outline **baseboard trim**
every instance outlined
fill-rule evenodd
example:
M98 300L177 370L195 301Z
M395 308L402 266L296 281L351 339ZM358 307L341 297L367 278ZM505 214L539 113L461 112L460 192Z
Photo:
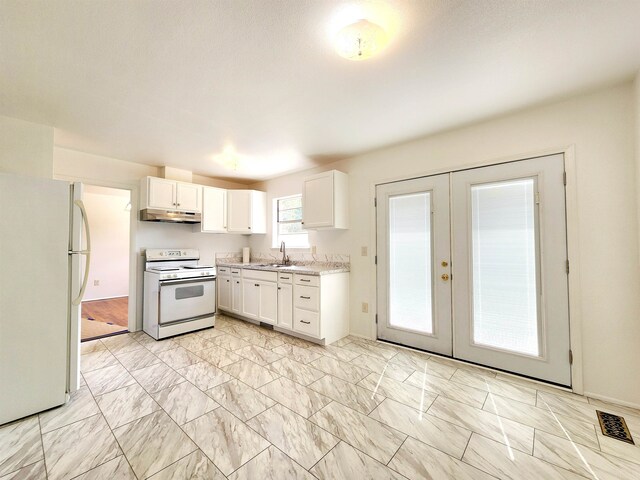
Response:
M104 297L92 299L83 299L82 301L83 303L88 302L99 301L113 299L120 298L124 298L130 296L128 295L118 295L116 296Z
M632 402L630 402L607 396L585 391L584 396L599 400L618 405L631 408L640 409L640 404Z

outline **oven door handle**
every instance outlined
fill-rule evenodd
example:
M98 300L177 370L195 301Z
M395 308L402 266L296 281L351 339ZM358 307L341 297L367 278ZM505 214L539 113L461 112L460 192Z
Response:
M208 282L213 282L217 279L214 277L204 277L200 278L183 279L169 280L163 280L159 282L159 287L161 288L164 286L184 284L194 284Z

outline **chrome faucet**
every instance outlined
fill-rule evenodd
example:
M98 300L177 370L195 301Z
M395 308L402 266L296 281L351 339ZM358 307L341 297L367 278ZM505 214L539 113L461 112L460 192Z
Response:
M283 253L282 262L283 265L288 265L289 263L289 258L286 254L286 248L285 243L286 242L282 241L280 247L280 252L282 252Z

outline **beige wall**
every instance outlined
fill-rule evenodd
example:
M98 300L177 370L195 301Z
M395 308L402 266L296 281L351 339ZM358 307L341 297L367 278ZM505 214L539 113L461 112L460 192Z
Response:
M635 147L636 173L636 179L638 211L638 224L640 229L640 71L639 71L634 81L635 99L634 105L635 109L635 136L636 140ZM640 230L639 231L638 244L640 249ZM639 260L640 262L640 255Z
M351 257L351 333L374 336L375 291L370 280L375 271L371 256L360 257L360 246L368 246L371 253L374 249L373 185L386 180L416 177L436 171L494 162L507 158L524 158L537 153L574 146L577 169L578 225L580 252L581 291L579 301L582 310L584 383L585 392L640 405L640 382L631 381L640 362L640 275L638 269L638 237L635 175L634 88L631 82L553 104L531 109L398 145L328 165L322 169L335 168L349 173L351 228L347 231L311 232L310 243L317 246L318 252L350 253ZM310 172L302 172L253 185L268 192L268 209L272 198L301 192L301 179ZM271 236L251 237L251 247L262 250L270 248ZM367 315L360 311L361 302L369 302L372 307Z
M53 150L53 128L8 117L0 116L0 171L4 172L48 178L52 178L53 170L52 154Z
M88 217L91 221L91 245L92 251L88 284L85 292L84 301L125 296L129 296L129 280L130 212L125 209L130 197L130 192L126 190L86 186L82 199L85 205ZM99 285L94 285L95 281L99 281Z

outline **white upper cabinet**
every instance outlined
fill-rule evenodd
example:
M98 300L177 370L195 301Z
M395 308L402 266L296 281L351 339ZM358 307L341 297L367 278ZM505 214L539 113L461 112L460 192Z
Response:
M148 193L147 198L142 198L142 204L148 208L171 209L176 209L176 183L175 181L152 177L148 177L142 181L146 183L146 189Z
M348 194L348 174L333 170L304 178L303 185L303 225L305 229L349 229Z
M189 212L201 212L201 186L168 179L153 177L146 177L141 180L141 197L140 208L143 209L147 208L169 210L177 210Z
M190 211L201 212L201 192L202 186L193 184L177 182L176 197L176 207L182 211Z
M262 234L266 233L266 193L252 190L227 190L227 231L231 233L258 234Z
M204 186L202 189L202 213L201 222L199 226L199 231L210 233L227 233L227 191L223 189Z

